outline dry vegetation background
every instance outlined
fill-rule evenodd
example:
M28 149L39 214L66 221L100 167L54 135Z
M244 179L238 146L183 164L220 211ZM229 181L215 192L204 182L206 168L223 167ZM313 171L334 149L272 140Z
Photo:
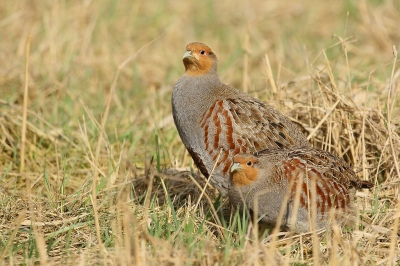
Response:
M399 264L400 109L399 105L400 69L396 50L400 50L400 1L394 0L298 1L179 1L76 0L60 1L2 0L0 7L0 264L111 265L197 264L201 265L262 264L390 265ZM270 241L240 214L229 214L228 203L209 187L202 193L205 181L198 173L182 144L172 121L170 99L173 86L184 71L181 60L186 44L193 41L200 41L209 45L219 57L219 72L222 80L268 102L300 124L315 146L338 154L355 167L360 178L375 182L375 189L358 192L359 220L353 229L335 226L326 232L288 236ZM30 35L29 73L26 77L26 44ZM29 89L27 109L23 107L26 79Z

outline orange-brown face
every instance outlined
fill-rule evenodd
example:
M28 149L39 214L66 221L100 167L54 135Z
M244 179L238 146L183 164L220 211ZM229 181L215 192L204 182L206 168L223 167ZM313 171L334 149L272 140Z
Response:
M259 170L257 166L259 162L258 159L250 155L246 156L247 155L241 155L239 154L234 157L232 165L230 171L230 177L234 186L240 187L241 186L249 185L258 179Z
M186 46L186 51L183 57L183 61L186 70L186 74L190 76L200 76L208 73L212 68L214 63L217 59L215 55L207 45L201 43L195 42L196 43L191 43Z

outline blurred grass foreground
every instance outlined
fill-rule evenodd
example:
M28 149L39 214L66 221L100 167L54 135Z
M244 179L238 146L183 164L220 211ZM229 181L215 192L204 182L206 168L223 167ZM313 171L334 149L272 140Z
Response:
M399 265L400 108L399 99L400 0L350 0L325 2L316 0L292 1L156 1L74 0L54 1L2 0L0 7L0 264L7 265L165 265L290 265ZM269 103L300 125L314 146L339 155L354 167L360 178L375 182L375 189L357 193L358 221L353 229L335 225L331 230L299 235L288 235L273 239L239 213L230 213L228 202L213 189L199 173L182 144L172 120L170 100L172 89L184 70L181 59L187 42L203 41L218 55L221 80Z

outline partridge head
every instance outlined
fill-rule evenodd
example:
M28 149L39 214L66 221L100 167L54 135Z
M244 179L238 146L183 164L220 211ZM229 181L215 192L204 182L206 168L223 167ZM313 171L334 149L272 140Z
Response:
M309 147L287 149L273 149L260 152L254 155L248 154L238 154L234 157L230 172L230 183L228 191L229 200L233 206L251 211L257 207L258 218L265 223L276 224L281 210L283 213L281 227L285 228L289 227L291 221L294 221L294 229L302 232L311 230L310 210L314 207L316 213L315 222L316 230L327 226L329 212L333 209L340 224L350 217L354 207L353 201L356 189L372 187L372 183L359 180L349 165L341 158L324 151ZM294 208L297 197L298 210Z
M195 77L198 76L205 75L211 72L215 62L218 60L215 55L210 48L205 45L198 43L192 43L186 46L187 51L183 54L183 61L185 68L185 74ZM215 63L215 67L214 71L216 71L216 65Z
M266 149L283 148L289 148L295 146L310 146L308 140L295 123L272 107L245 93L221 82L217 73L217 58L214 52L207 45L195 42L187 45L183 58L183 63L185 67L185 72L175 85L172 95L172 108L174 121L180 136L185 146L198 168L224 196L227 192L229 177L229 170L234 155L240 153L252 153ZM210 174L215 165L212 177Z

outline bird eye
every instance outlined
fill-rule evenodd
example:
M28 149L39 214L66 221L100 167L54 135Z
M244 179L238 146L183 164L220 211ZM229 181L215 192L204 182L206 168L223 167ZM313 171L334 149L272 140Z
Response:
M252 166L252 161L248 161L247 164L248 166Z
M206 53L203 49L200 53L202 55L204 55Z

